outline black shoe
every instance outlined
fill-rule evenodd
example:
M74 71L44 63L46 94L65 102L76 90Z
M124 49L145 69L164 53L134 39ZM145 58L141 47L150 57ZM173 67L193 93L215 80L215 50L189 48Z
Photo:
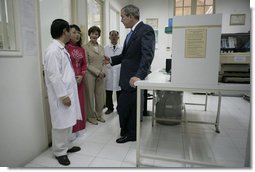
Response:
M77 146L72 147L71 149L67 150L67 153L72 153L77 152L81 150L81 148Z
M108 109L105 113L105 114L109 114L113 112L113 110Z
M65 165L66 166L70 165L70 162L67 155L62 155L64 156L60 156L56 157L56 158L61 165Z
M124 136L116 140L117 143L125 143L129 141L136 141L136 139L132 137Z
M148 111L143 111L143 116L151 116Z
M122 137L126 135L127 134L126 130L122 129L121 128L120 136Z

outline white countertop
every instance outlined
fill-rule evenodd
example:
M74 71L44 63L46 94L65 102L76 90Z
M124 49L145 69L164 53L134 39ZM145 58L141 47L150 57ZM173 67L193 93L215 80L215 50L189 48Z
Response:
M172 83L170 80L170 74L167 74L163 69L150 73L148 76L145 80L137 81L135 84L138 88L143 89L150 89L167 90L172 89L170 90L183 91L195 91L193 90L208 91L212 92L215 91L222 91L226 92L229 91L246 92L250 92L251 86L250 88L250 84L240 84L230 83L232 84L226 83L218 83L214 85L191 84L183 83Z

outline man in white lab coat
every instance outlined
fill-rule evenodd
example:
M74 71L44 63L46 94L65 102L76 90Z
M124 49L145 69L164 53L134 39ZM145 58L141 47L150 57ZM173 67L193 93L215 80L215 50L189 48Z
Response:
M106 104L107 110L105 113L105 114L109 114L113 112L114 108L112 96L113 92L116 91L117 99L117 101L119 97L121 92L121 89L119 85L119 81L121 64L113 66L112 67L109 63L107 66L106 75ZM118 43L119 36L119 32L115 30L111 30L109 34L109 38L111 41L111 43L104 48L105 54L105 55L109 57L121 54L122 50L122 45L121 47Z
M66 21L61 19L57 19L52 22L51 28L51 35L53 39L51 43L47 48L45 56L43 60L45 76L45 80L47 88L49 105L50 105L51 120L52 126L52 143L53 153L60 164L69 166L70 162L66 153L78 152L81 147L73 146L71 142L72 127L76 124L76 121L82 119L79 102L77 88L77 83L75 78L75 74L70 61L70 57L68 53L65 48L65 43L69 42L70 36L70 30L69 23Z

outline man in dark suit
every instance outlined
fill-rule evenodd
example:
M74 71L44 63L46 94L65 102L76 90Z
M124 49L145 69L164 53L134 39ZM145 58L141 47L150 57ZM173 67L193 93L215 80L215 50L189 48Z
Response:
M117 111L118 111L121 130L121 137L115 141L118 143L124 143L130 141L136 141L136 96L137 92L134 83L139 80L143 80L148 74L152 61L154 57L155 45L155 36L154 31L151 26L148 25L139 20L140 17L139 8L133 5L127 5L121 9L121 20L125 27L131 29L125 40L122 53L120 55L114 56L110 58L106 57L105 63L111 63L111 65L116 65L121 63L120 80L120 84L122 91L118 101Z

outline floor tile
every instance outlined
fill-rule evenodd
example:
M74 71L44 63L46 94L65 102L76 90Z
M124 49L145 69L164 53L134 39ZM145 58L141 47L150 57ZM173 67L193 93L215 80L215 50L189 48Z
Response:
M81 146L81 151L77 152L80 154L85 155L97 156L99 152L103 149L104 145L103 143L98 143L94 142L84 141L84 142Z
M51 149L49 149L47 150L40 155L30 162L30 164L34 164L43 166L44 167L55 167L59 166L58 163L58 162L54 156Z
M136 149L130 148L124 160L122 161L132 163L136 164ZM155 150L147 149L141 149L141 153L144 154L154 154L156 153ZM153 164L153 160L151 159L149 159L141 158L141 162L144 164Z
M125 161L121 163L121 167L128 168L136 168L136 163L135 162L131 163L132 162L125 162Z
M89 167L89 165L95 157L93 156L88 155L84 155L76 153L75 153L68 155L68 156L71 163L68 167Z
M98 167L96 168L101 167L120 167L122 163L121 161L116 161L108 159L100 158L95 158L91 163L89 166L90 167Z
M126 156L129 149L128 147L118 147L110 145L106 145L100 152L97 156L97 157L113 160L119 161L123 161L125 157Z

